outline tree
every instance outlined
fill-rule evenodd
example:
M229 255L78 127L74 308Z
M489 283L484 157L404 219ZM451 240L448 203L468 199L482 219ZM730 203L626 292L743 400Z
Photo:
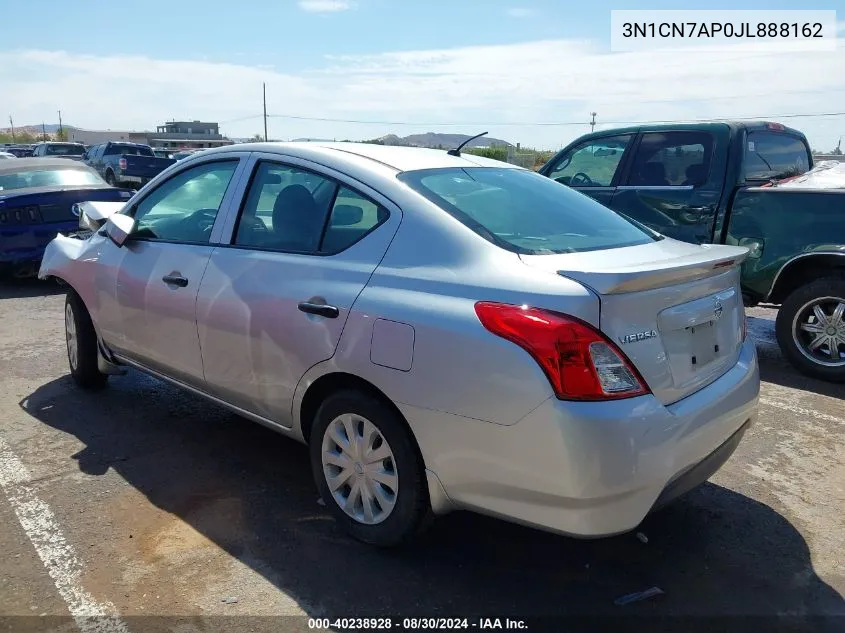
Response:
M0 143L12 143L29 144L34 143L38 140L33 135L27 132L17 131L16 132L13 140L11 132L0 132Z
M55 140L60 141L67 141L68 139L68 132L63 128L62 128L56 132L55 136Z

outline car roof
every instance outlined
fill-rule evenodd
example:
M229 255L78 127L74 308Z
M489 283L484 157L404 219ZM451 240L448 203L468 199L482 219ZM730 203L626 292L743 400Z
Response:
M720 121L694 122L695 121L686 122L664 123L654 124L643 124L614 128L610 128L584 135L580 138L595 138L605 136L625 134L636 134L640 132L686 131L705 131L728 127L735 130L741 129L756 130L762 130L771 129L772 131L804 137L803 133L798 130L769 121L762 120L746 121L724 120ZM770 125L778 125L779 129L772 129Z
M94 171L89 167L81 162L65 158L24 157L11 161L0 163L0 174L7 173L11 173L28 169L35 169L33 170L56 168L81 169L88 171Z
M70 141L44 141L37 144L50 145L85 145L80 142Z
M221 153L234 150L273 153L296 156L317 161L321 159L331 159L346 163L377 163L398 172L437 168L495 167L502 168L521 169L520 167L499 161L465 153L458 156L449 155L446 150L349 142L272 142L231 145L204 151L202 154Z

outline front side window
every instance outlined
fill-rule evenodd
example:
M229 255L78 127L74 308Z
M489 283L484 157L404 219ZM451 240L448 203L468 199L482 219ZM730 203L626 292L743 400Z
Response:
M558 184L550 179L526 170L502 168L448 168L405 172L399 175L399 179L481 236L505 249L522 254L536 255L587 251L645 244L660 238L626 219L585 195Z
M575 148L564 155L549 173L549 177L563 184L574 187L605 187L610 186L631 136L618 136L595 139Z
M136 221L136 226L132 236L138 238L167 241L207 243L225 193L238 164L237 159L202 164L179 173L161 184L135 207L133 215Z
M766 180L783 178L803 174L809 169L810 157L808 149L802 140L797 137L791 135L760 131L748 133L744 156L744 175L746 180Z
M705 182L709 173L713 144L713 136L707 132L689 131L657 132L644 134L633 158L629 181L631 186L650 186L659 187L700 185Z

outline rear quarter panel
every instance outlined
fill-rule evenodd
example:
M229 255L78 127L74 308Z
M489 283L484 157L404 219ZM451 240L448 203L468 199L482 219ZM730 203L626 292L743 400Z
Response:
M791 259L798 255L815 252L842 252L845 247L845 190L792 190L762 187L753 187L738 191L734 199L728 222L725 244L738 245L743 238L758 241L764 246L759 257L749 256L743 264L742 275L743 286L762 299L768 295L778 271Z

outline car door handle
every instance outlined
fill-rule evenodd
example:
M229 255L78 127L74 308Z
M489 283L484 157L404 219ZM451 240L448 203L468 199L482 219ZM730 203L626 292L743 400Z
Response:
M339 310L337 307L325 304L321 304L308 302L301 302L297 305L299 310L305 313L314 314L328 318L337 318L339 315Z
M188 279L178 274L170 274L162 277L162 281L170 285L175 285L181 287L186 287L189 283Z

